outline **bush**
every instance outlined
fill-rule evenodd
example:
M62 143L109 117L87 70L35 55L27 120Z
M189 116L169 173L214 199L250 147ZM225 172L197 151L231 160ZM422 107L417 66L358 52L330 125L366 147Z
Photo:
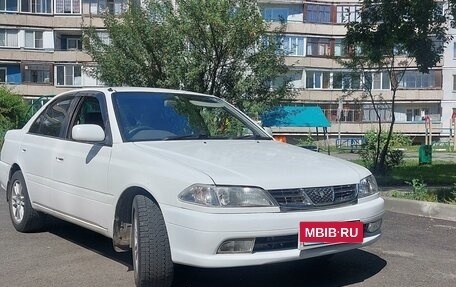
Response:
M0 140L2 141L5 134L9 129L20 128L24 123L26 118L26 114L28 107L23 100L21 96L15 94L6 87L4 86L0 86Z
M380 136L380 147L379 151L380 153L386 141L388 134L387 132L384 132L379 135L376 131L370 131L364 135L365 140L359 153L363 163L366 167L372 170L374 168L377 148L377 137ZM390 142L388 150L386 155L385 162L386 168L390 169L403 163L404 156L404 152L397 149L400 147L410 146L412 142L410 138L401 134L393 133Z
M430 201L435 202L437 201L437 197L433 194L429 192L427 185L425 184L423 180L417 179L412 179L412 181L410 182L405 182L408 184L412 187L412 191L409 195L410 200L411 199L423 201Z

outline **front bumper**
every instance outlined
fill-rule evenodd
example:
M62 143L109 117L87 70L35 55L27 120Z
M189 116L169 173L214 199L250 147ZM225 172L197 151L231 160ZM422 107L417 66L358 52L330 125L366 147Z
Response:
M214 214L201 212L165 205L161 206L166 223L171 248L172 258L175 263L201 267L230 267L256 265L296 260L336 253L357 248L371 244L378 240L380 236L380 231L372 234L365 233L363 244L345 244L310 246L303 250L299 250L297 244L295 249L256 252L249 254L216 254L217 250L221 243L228 239L265 237L291 235L298 233L299 222L306 221L350 221L359 220L365 223L373 222L382 218L384 211L384 200L376 195L369 199L364 199L357 204L353 205L330 209L293 212L269 213L234 214Z

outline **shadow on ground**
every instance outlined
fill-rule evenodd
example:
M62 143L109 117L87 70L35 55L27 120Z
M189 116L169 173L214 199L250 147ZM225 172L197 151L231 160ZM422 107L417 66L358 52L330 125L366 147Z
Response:
M238 287L249 286L275 287L302 286L343 286L362 282L378 273L387 265L386 261L374 254L361 250L353 250L338 254L326 260L314 259L268 265L237 268L200 268L176 265L174 287L205 287L214 286L223 287L234 286ZM52 218L49 232L73 243L88 249L104 257L122 264L132 270L131 252L121 253L115 252L110 239L89 230Z
M378 273L386 266L387 262L376 255L362 250L354 250L338 254L328 260L310 259L299 261L250 267L236 268L228 268L206 269L183 266L178 266L176 269L175 280L173 286L177 287L190 286L215 286L222 287L234 286L238 287L249 286L269 286L274 287L279 286L283 287L294 286L343 286L361 282L373 276Z
M98 254L115 261L127 267L129 272L133 269L131 252L125 252L119 253L114 250L111 239L89 230L55 218L49 216L48 219L47 230L51 233L62 238L80 246L90 250Z

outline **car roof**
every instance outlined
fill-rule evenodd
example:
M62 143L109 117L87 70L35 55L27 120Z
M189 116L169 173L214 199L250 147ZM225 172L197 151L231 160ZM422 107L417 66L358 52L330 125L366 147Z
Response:
M190 95L188 96L194 95L212 97L216 96L199 93L182 90L169 89L159 88L137 87L94 87L92 88L84 88L76 89L64 92L56 96L62 96L77 92L90 91L97 91L102 92L106 94L110 94L116 92L141 92L162 93L172 93L182 95Z

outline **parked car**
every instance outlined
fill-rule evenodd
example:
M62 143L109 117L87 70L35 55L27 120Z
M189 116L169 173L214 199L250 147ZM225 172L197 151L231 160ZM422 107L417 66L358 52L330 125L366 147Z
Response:
M87 228L111 238L116 251L132 251L136 286L169 286L172 281L174 263L205 267L235 267L297 260L336 253L369 245L379 238L385 202L379 197L375 179L367 169L346 161L276 141L258 124L228 103L214 96L174 90L123 87L82 89L66 92L55 97L39 110L22 129L8 131L1 151L0 172L1 187L6 190L9 209L13 226L20 232L30 232L44 229L46 215L51 215ZM309 222L361 223L360 240L355 244L348 240L307 242L302 236L318 235L321 229L302 231L303 224Z

